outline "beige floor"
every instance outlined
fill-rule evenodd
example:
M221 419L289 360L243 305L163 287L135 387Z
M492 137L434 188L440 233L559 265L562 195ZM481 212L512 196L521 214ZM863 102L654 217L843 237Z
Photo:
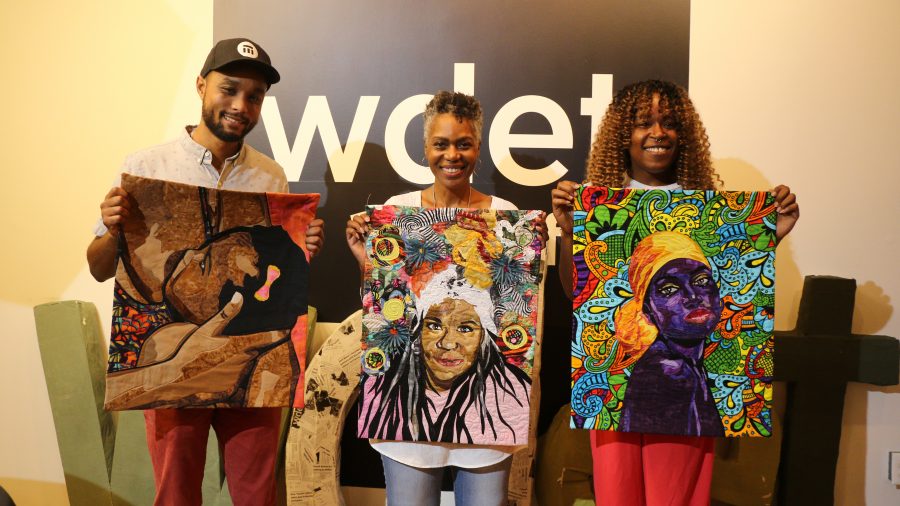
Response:
M0 484L9 494L18 505L23 506L33 505L54 506L70 506L66 492L66 488L64 484L15 479L11 478L0 478ZM384 489L357 487L342 487L346 506L380 506L385 504L385 493ZM452 492L442 492L441 506L452 506L454 502Z

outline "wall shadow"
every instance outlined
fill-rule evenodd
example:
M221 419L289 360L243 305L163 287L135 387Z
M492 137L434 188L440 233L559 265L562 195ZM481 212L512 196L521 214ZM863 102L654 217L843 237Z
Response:
M890 298L882 287L870 280L857 286L852 328L854 333L863 334L875 334L883 330L893 315L893 308Z

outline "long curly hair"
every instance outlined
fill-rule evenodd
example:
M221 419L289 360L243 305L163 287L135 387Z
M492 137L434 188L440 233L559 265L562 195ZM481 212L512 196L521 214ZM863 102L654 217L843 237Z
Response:
M625 183L625 175L631 176L631 161L629 152L635 119L650 116L653 96L659 94L660 115L670 114L676 122L676 129L678 136L678 151L674 166L677 183L686 189L718 189L723 183L712 165L707 134L700 118L686 90L675 83L656 80L649 80L628 85L617 93L608 108L595 136L587 162L585 182L621 188Z

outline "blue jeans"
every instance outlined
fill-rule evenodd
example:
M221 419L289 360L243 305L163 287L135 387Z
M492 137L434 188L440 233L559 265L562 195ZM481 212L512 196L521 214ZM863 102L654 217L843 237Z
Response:
M444 468L419 468L405 465L382 455L386 486L387 506L438 506L440 502L441 487ZM497 464L480 468L466 468L450 467L453 478L455 503L458 506L503 506L507 504L508 482L512 459L507 458Z

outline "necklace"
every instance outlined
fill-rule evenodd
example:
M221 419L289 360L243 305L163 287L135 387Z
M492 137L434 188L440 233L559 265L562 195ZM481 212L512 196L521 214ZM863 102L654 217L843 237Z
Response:
M440 207L436 198L436 194L435 187L437 185L433 185L432 189L434 206L436 208L440 208ZM471 208L470 204L471 202L471 184L468 189L467 200L466 209Z

